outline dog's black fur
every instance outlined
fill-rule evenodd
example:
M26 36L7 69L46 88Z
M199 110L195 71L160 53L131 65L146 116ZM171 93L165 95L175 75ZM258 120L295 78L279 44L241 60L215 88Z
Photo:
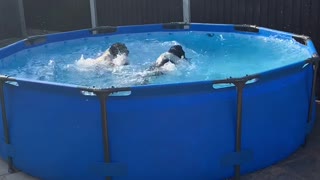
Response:
M181 45L173 45L175 46L171 46L170 48L167 52L172 54L173 55L177 57L175 58L185 59L185 53ZM163 58L165 59L162 59L160 63L156 63L150 67L149 66L148 71L151 71L157 69L155 68L159 68L163 66L167 63L170 62L174 64L176 64L176 61L172 60L174 59L167 58Z
M115 58L118 55L124 54L124 55L128 56L129 52L129 51L125 44L121 43L114 43L109 49L110 54L114 56Z
M143 80L142 81L139 85L144 85L149 84L150 78L160 76L165 74L166 72L167 71L161 68L164 65L169 62L175 65L180 63L180 61L185 61L189 62L187 58L185 57L185 53L181 45L173 45L175 46L171 46L169 50L166 52L160 55L155 63L148 68L146 69L146 73L142 75L138 75L141 76Z
M173 54L180 58L184 58L185 57L185 53L181 45L173 45L175 46L171 46L168 52Z
M117 42L117 43L112 44L100 57L96 58L96 60L101 61L108 61L110 64L110 66L115 66L114 62L112 61L120 55L125 55L127 57L129 55L129 51L126 45L122 43ZM128 65L129 63L126 58L125 61L123 64L120 65Z

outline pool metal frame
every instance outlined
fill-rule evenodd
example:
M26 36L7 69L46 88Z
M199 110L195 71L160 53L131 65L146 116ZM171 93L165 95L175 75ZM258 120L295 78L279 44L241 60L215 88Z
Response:
M237 95L237 103L236 132L235 131L236 141L234 153L232 156L234 168L234 175L236 180L240 180L240 171L242 163L251 159L251 155L246 152L243 152L241 147L242 143L242 113L243 91L249 81L259 79L260 75L261 74L250 75L240 78L230 78L222 80L216 80L212 81L212 84L231 84L236 87ZM78 86L79 90L94 93L98 98L100 102L101 112L101 121L104 152L104 159L105 163L111 163L109 144L107 109L108 98L111 94L119 92L131 91L131 87L119 88L112 88L102 89L83 87ZM0 94L2 118L2 124L3 124L6 149L8 153L7 161L9 166L7 171L12 172L16 170L14 166L12 149L11 145L9 128L7 114L4 90L4 84L8 82L13 82L17 79L2 75L0 77ZM315 87L317 79L316 73L318 69L320 59L313 46L309 37L305 36L295 35L293 33L292 37L298 42L304 45L309 44L314 52L313 57L304 62L313 66L313 77L307 124L310 132L312 126L311 126L314 111L315 93ZM23 50L22 44L28 47L34 47L47 42L50 36L55 36L57 35L38 36L30 37L13 45L6 48L0 48L0 51L7 51L4 55L9 55L13 53L12 48L14 46L18 46L17 51ZM118 27L105 26L103 27L98 27L86 30L78 31L81 35L77 35L69 39L78 38L83 35L84 32L88 32L93 35L97 35L109 33L114 33L118 31ZM183 23L168 23L157 26L156 30L160 30L162 28L166 30L188 30L192 24L181 22ZM259 27L250 25L234 25L234 30L246 33L255 33L259 32ZM68 32L61 36L67 37L70 32ZM106 177L109 180L111 179L111 175ZM146 28L146 33L152 26L150 28Z
M103 135L102 133L103 139L104 149L105 163L111 163L109 145L108 127L107 110L106 112L107 106L107 100L110 94L117 92L129 91L131 89L129 88L117 88L115 89L87 89L87 91L91 91L97 95L100 101L101 105L101 115L102 125L102 129ZM111 178L112 177L107 177L106 180L110 180Z

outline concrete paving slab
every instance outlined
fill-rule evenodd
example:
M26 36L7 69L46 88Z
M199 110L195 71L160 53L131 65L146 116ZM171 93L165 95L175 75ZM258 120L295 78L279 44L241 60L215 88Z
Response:
M8 171L8 166L4 160L0 159L0 180L37 180L37 179L30 176L22 172L10 173Z
M0 175L0 180L36 180L36 179L21 172L16 172L18 173L9 174L1 176Z
M8 173L8 167L6 163L6 162L1 159L0 160L0 176L4 175Z

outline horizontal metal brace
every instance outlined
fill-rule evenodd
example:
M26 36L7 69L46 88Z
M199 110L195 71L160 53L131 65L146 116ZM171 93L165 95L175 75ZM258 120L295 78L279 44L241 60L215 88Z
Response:
M110 94L118 92L130 91L131 89L130 87L114 88L115 87L110 88L106 88L102 89L95 88L79 87L80 90L91 92L97 94L97 95L102 94Z
M313 65L318 65L315 63L319 63L320 61L320 57L316 54L314 55L313 56L313 57L306 60L305 62Z
M4 82L9 81L15 81L16 79L10 77L5 75L0 75L0 81Z
M249 81L254 79L258 78L258 75L247 75L247 76L239 78L232 78L232 77L225 79L220 80L216 80L212 83L215 84L233 84L238 87L240 85L244 84Z

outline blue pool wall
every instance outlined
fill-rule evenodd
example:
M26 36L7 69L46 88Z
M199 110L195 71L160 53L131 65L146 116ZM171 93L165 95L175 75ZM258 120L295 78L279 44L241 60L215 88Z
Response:
M108 134L111 163L105 163L101 119L101 103L98 97L88 93L90 88L18 78L0 78L3 82L4 99L10 139L10 143L5 143L4 124L0 124L0 156L6 160L11 157L15 168L41 179L104 179L109 176L116 180L138 179L219 179L234 176L234 164L240 164L242 175L274 164L286 158L298 149L305 141L305 137L309 133L315 118L314 113L309 123L308 116L311 103L314 69L311 63L302 60L301 62L254 75L256 81L245 86L243 90L241 152L235 152L237 119L237 88L233 86L225 88L212 88L217 81L206 81L187 83L130 87L131 94L127 96L110 96L105 100L108 123ZM167 31L198 31L235 32L233 25L191 24L188 30L166 30L160 25L118 27L118 32L110 34ZM47 35L47 43L94 36L87 29L66 33ZM0 59L25 49L40 45L26 47L23 40L0 50ZM259 33L240 32L246 34L266 36L275 35L281 38L291 39L293 34L258 27ZM307 47L310 52L310 57L317 54L311 41L307 40ZM2 122L4 114L1 110Z

